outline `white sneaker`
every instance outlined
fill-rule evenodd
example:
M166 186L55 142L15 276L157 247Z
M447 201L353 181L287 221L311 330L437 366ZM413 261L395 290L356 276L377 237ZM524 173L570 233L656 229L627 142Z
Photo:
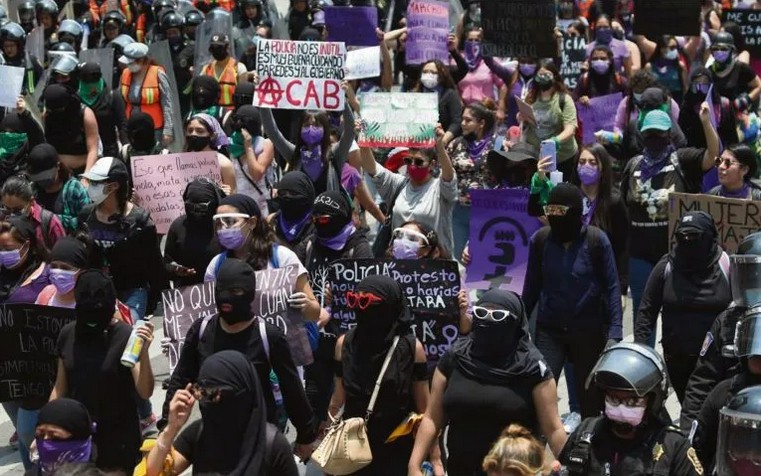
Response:
M562 420L566 433L570 435L580 425L581 421L581 417L579 413L575 412L572 412L564 416L566 417Z

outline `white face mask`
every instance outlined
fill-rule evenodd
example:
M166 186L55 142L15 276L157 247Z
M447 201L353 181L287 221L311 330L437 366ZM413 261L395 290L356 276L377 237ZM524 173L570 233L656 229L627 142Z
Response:
M134 62L128 65L128 67L129 71L134 74L139 72L140 71L142 67L140 64Z
M96 206L100 204L107 198L109 194L105 193L105 188L107 184L104 182L99 183L90 183L87 189L88 194L91 200Z
M428 89L434 89L439 83L438 74L434 73L423 73L421 76L421 83Z

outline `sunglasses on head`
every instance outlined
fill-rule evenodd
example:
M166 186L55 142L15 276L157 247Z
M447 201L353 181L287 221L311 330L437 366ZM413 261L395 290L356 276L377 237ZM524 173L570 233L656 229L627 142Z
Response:
M408 157L404 158L404 163L408 166L412 165L414 163L415 166L419 167L423 167L427 166L427 162L425 159L419 158L415 158Z
M570 208L565 205L551 204L543 207L544 208L544 212L546 216L565 216Z
M382 298L371 293L348 291L346 292L347 308L354 309L365 310L372 305L382 302Z
M505 310L492 310L479 306L473 306L472 310L475 317L481 320L487 320L496 322L500 322L511 316L512 320L517 320L517 316L509 311Z

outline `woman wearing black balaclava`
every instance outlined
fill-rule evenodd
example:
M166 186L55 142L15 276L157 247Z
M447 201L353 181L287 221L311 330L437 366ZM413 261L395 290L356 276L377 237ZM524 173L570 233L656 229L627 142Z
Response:
M648 279L635 321L635 342L645 343L656 332L655 325L660 312L662 316L662 341L664 357L672 385L680 402L683 400L688 380L697 362L706 335L718 315L725 310L732 300L728 277L729 259L718 244L718 233L712 217L704 211L685 213L675 229L676 246L656 264Z
M469 335L456 342L450 351L440 359L432 381L431 402L418 431L412 456L409 461L409 475L418 475L420 466L440 430L449 425L448 442L449 454L447 472L452 476L470 476L482 474L481 463L504 428L516 422L532 430L535 435L545 435L555 456L559 455L567 437L558 414L556 384L545 360L530 340L526 311L519 296L511 291L488 290L473 307L473 329Z
M339 323L331 319L327 310L331 305L332 295L329 291L328 279L331 263L340 259L358 259L373 258L373 253L364 231L355 228L352 218L352 207L346 196L341 192L324 192L315 200L311 215L315 232L300 242L294 251L309 273L312 288L322 308L319 323L305 323L314 351L314 362L305 369L307 395L314 410L321 422L327 422L327 411L332 385L334 350L337 336L342 334ZM322 327L326 332L319 332Z
M278 242L282 245L293 249L313 233L314 229L312 218L312 209L315 198L314 186L309 178L303 171L293 171L285 174L275 187L277 192L274 200L280 210L268 217L275 231Z
M223 196L221 189L214 183L206 178L198 178L188 184L183 194L183 199L185 203L185 215L179 217L172 222L168 232L164 255L167 271L176 286L185 286L203 282L203 275L211 259L218 254L221 250L215 234L212 217Z
M118 158L127 165L127 169L131 175L131 157L135 156L154 155L164 153L164 147L155 137L155 128L153 119L146 113L138 111L133 113L127 121L127 135L130 143L123 145L119 151Z
M92 167L98 157L99 134L97 121L94 113L90 108L82 104L78 97L63 85L54 84L47 87L44 92L45 110L43 114L43 122L47 142L55 147L59 154L60 161L76 174L80 174Z
M76 306L76 320L64 326L59 335L57 347L59 356L57 376L50 400L65 397L72 398L84 404L98 425L94 440L98 450L96 464L101 469L116 469L131 475L138 460L141 437L137 403L139 398L149 399L153 391L154 379L148 350L153 339L153 325L149 322L136 330L137 334L145 341L138 361L131 369L121 364L120 358L132 332L132 328L115 316L116 292L110 279L99 270L87 270L80 275L75 288Z
M171 402L167 427L159 436L147 459L146 476L157 476L163 470L166 456L170 454L173 460L172 473L179 474L192 465L194 474L221 474L241 476L296 476L298 472L290 445L284 435L278 431L277 427L267 422L267 410L259 378L254 367L244 354L234 350L225 350L214 354L203 362L196 382L176 392ZM201 417L183 429L196 402L200 405Z
M93 441L94 426L87 408L82 403L72 399L60 398L45 404L40 411L35 430L35 438L39 461L24 475L29 476L53 476L61 466L67 464L80 464L90 462L95 456Z
M228 135L233 134L233 123L232 119L235 112L236 111L243 106L252 105L254 96L255 86L253 82L243 81L236 86L233 96L234 108L226 113L222 121L220 121L223 128Z
M367 425L368 438L373 457L371 465L351 474L377 476L406 474L407 463L413 447L413 439L406 436L389 443L384 443L394 430L413 411L425 413L429 398L425 352L422 345L414 336L411 330L412 318L404 293L400 284L388 276L371 275L361 281L353 292L347 293L348 307L355 312L356 326L337 340L335 351L335 387L328 411L331 417L335 418L343 405L343 418L364 417L367 412L371 396L387 355L393 347L388 367L382 379L378 397ZM440 463L439 458L435 456L434 461ZM393 348L397 338L398 344Z
M220 86L218 82L214 77L205 75L199 75L192 79L191 100L191 108L189 114L183 119L187 122L195 115L199 113L204 113L208 114L222 123L226 110L217 104L220 91Z
M6 113L0 122L0 183L4 183L6 179L24 168L27 155L32 148L45 141L44 134L40 126L25 107L25 101L19 100L19 107L14 111Z

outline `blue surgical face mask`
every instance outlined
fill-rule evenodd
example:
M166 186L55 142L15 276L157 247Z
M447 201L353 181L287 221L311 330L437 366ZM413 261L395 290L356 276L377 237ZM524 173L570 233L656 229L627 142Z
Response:
M76 285L78 270L66 270L54 268L51 268L49 274L49 278L59 294L65 294L73 290Z
M676 60L678 57L678 51L676 50L670 49L664 54L664 58L668 60Z
M393 245L392 252L395 259L418 259L418 254L420 247L420 243L403 238L398 238L394 240Z

